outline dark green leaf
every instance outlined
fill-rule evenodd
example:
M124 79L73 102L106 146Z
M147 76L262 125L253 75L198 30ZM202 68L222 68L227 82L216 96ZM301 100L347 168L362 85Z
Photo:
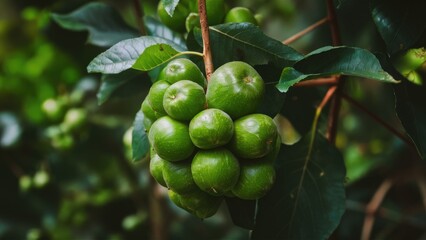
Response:
M393 78L390 74L383 70L378 59L371 53L365 49L349 47L323 47L312 52L299 61L295 63L293 67L288 67L283 69L277 88L282 92L286 92L293 85L303 80L316 78L338 74L361 77L378 80L386 82L397 83L398 81Z
M372 16L377 28L385 42L388 50L392 54L393 54L401 50L407 49L411 47L420 39L421 35L425 32L426 26L424 18L424 12L426 8L426 1L422 0L403 1L397 0L372 0Z
M149 143L147 133L144 126L143 119L144 121L144 116L142 112L143 111L138 111L135 118L133 126L132 139L132 149L133 161L137 161L142 159L147 154L148 154L150 146Z
M233 222L235 225L248 229L254 229L255 219L256 201L252 200L244 200L234 197L232 198L225 198L227 206Z
M104 47L109 47L121 41L126 39L138 37L139 35L137 30L127 25L114 8L103 3L93 2L94 3L89 3L74 11L68 14L52 14L53 19L62 27L69 30L80 31L89 31L88 42L94 45Z
M185 41L182 35L178 33L173 31L167 27L162 23L156 19L150 16L144 16L144 21L148 35L153 36L159 37L170 40L184 49L186 46Z
M279 113L283 105L286 94L279 92L275 86L277 81L279 78L281 70L277 68L270 65L257 65L254 66L257 71L262 77L265 83L265 93L262 102L258 108L258 112L265 114L273 118L277 113Z
M302 55L292 48L281 43L281 42L267 36L255 25L248 23L229 23L210 27L210 37L211 47L213 54L213 61L215 66L220 66L227 62L240 60L247 62L252 65L258 65L267 64L271 62L281 68L285 66L289 66L303 57ZM195 28L194 32L197 41L200 46L202 45L201 33L199 28Z
M406 131L415 144L418 151L422 159L426 160L426 109L424 105L426 102L426 88L424 87L413 84L405 80L403 83L399 85L394 87L395 91L396 101L396 111L399 118Z
M171 45L174 48L180 51L183 49L172 42L163 38L147 36L137 38L124 40L116 44L104 52L99 55L90 62L87 68L88 72L97 72L101 73L112 74L119 73L132 67L135 62L144 51L148 47L157 44L162 43Z
M174 11L179 2L179 0L161 0L167 13L171 16L173 16Z
M265 197L259 200L255 228L252 235L252 239L306 239L310 240L321 239L328 239L338 225L345 210L345 168L343 158L337 149L328 142L325 138L318 134L313 142L312 155L308 156L311 134L309 134L293 146L282 147L276 163L277 176L275 185Z

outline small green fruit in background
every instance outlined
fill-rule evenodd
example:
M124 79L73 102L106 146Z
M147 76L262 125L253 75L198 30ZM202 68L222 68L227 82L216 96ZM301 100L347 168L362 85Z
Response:
M419 48L417 49L410 49L398 56L393 59L393 63L395 67L403 76L407 77L408 74L414 70L420 68L422 64L426 62L426 49L424 48Z
M191 168L191 162L189 159L185 161L175 162L163 161L163 178L165 183L167 187L177 193L181 194L185 194L189 193L198 189L198 188L193 179Z
M56 121L61 119L64 115L65 111L64 104L60 103L62 102L51 98L46 100L42 103L42 109L43 111L49 119Z
M243 7L234 7L227 13L225 19L225 23L232 23L230 22L239 23L246 22L251 23L257 25L258 23L254 15L250 9Z
M211 149L217 147L222 146L228 143L232 137L234 132L234 127L233 122L230 116L223 111L218 109L211 108L202 111L196 115L191 121L189 125L189 132L191 139L195 146L202 149Z
M164 160L160 158L157 154L152 154L150 160L149 170L154 179L161 185L165 187L167 187L166 183L163 176L164 162Z
M65 131L71 131L77 129L81 127L86 123L87 119L87 112L85 109L81 108L71 108L73 109L69 109L65 115L62 125L63 126Z
M189 80L198 83L201 87L205 88L207 84L206 80L203 74L196 64L188 59L182 58L178 58L170 62L163 68L158 77L158 80L164 80L171 84L175 83L182 80Z
M169 116L177 120L186 121L191 120L194 116L205 108L206 104L206 99L204 90L201 86L194 82L187 80L181 80L171 85L166 91L164 95L163 101L163 105L166 112Z
M156 118L160 117L158 115L166 115L166 113L163 106L163 100L164 94L167 89L170 85L167 81L161 80L156 82L152 85L146 98L147 98L148 102L152 109L153 110L157 113Z

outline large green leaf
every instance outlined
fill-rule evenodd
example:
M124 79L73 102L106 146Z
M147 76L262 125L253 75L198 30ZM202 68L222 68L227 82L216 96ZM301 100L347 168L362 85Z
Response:
M144 116L142 112L143 111L138 111L138 113L136 114L133 126L132 139L132 157L133 161L137 161L142 159L142 158L148 154L150 146L149 143L147 133L144 126L143 119L144 121Z
M424 13L426 9L426 1L422 0L401 1L399 0L372 0L372 16L377 28L385 42L388 50L392 54L393 54L401 50L407 49L413 46L425 32L426 26L424 17Z
M302 59L295 63L293 67L287 67L283 69L277 88L282 92L286 92L293 85L303 80L316 78L338 74L367 78L386 82L397 83L398 81L393 78L390 74L383 70L378 59L370 52L364 49L351 47L331 47L327 46L316 50L307 55Z
M179 0L161 0L167 13L171 16L173 16L175 8L176 8L179 2Z
M248 23L230 23L226 24L218 25L210 27L210 42L213 55L213 60L215 67L219 67L225 63L238 60L247 62L252 65L256 65L267 64L271 61L279 67L289 66L303 57L302 55L292 48L278 41L267 36L255 25ZM199 28L195 28L194 31L195 37L200 47L202 44L201 32Z
M119 73L132 67L135 62L144 51L147 47L161 43L170 45L179 51L184 50L169 40L157 37L147 36L143 36L138 38L124 40L116 44L104 52L99 55L90 62L87 68L88 72L96 72L108 74L114 74Z
M53 19L62 27L69 30L80 31L89 31L88 40L89 43L97 46L105 47L109 47L123 40L140 36L137 30L127 25L115 9L110 6L103 3L93 2L94 3L89 3L68 14L52 14Z
M397 114L400 120L406 131L415 144L418 151L422 159L426 160L426 109L424 104L426 103L426 87L419 86L411 83L405 80L403 83L399 85L394 87L395 91L396 101L396 108Z
M276 163L277 176L275 184L270 192L263 198L259 200L256 221L256 225L252 234L252 239L297 239L304 240L327 239L338 225L345 210L345 168L343 158L337 149L328 142L325 138L318 134L313 143L310 155L309 150L311 137L310 133L299 142L292 146L282 147Z
M183 48L186 48L185 39L184 41L183 35L173 31L167 27L162 23L156 19L150 16L145 16L144 19L144 24L145 24L148 35L153 36L159 37L170 40L171 41Z

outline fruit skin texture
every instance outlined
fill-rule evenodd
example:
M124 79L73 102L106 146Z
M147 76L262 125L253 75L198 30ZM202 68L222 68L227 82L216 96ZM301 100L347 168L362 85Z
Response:
M233 22L237 23L248 22L257 25L258 23L254 15L248 8L240 7L234 7L227 13L225 19L225 23L229 23Z
M191 121L189 125L189 132L191 139L195 146L202 149L209 149L218 147L224 145L228 143L232 137L234 132L234 127L233 122L230 116L223 111L218 109L207 109L197 114Z
M200 189L212 195L219 196L231 190L238 180L240 169L239 163L235 156L230 151L225 148L219 148L211 150L200 150L194 157L191 167L192 174L194 181Z
M174 11L173 16L170 16L165 9L164 5L163 5L162 1L160 1L157 8L157 13L162 23L164 24L171 29L176 31L179 32L184 32L185 30L185 20L187 16L190 12L189 5L188 1L180 1L178 5L176 7Z
M182 194L186 194L194 191L198 189L198 188L193 179L191 171L191 162L189 161L173 162L163 161L163 177L167 187L177 193Z
M242 199L249 200L253 200L258 199L262 197L270 190L274 183L276 174L274 168L272 164L260 162L246 162L241 164L241 169L240 176L238 181L232 190L232 193L236 196Z
M196 64L188 59L182 58L178 58L170 62L163 68L158 77L158 80L164 80L171 84L173 84L181 80L189 80L198 83L201 87L206 88L207 82L203 74Z
M154 179L161 185L165 187L167 186L163 176L163 174L164 160L160 158L157 154L153 154L155 155L151 155L149 170Z
M163 104L163 100L164 94L169 86L171 85L166 81L162 80L156 82L152 85L146 98L147 98L148 102L151 107L153 111L157 112L156 117L157 119L161 116L166 115Z
M264 93L264 81L254 68L244 62L234 61L225 64L218 68L211 76L207 90L206 96L209 109L210 108L217 108L226 112L232 119L236 119L242 116L255 112L263 97Z
M168 191L168 194L171 200L179 207L202 219L210 217L214 215L217 211L222 201L222 198L212 196L198 189L190 193L182 195L174 192L171 190Z
M178 161L183 160L189 157L193 152L195 148L189 136L189 131L187 125L181 122L177 121L173 119L168 116L164 116L153 123L149 132L148 138L151 144L154 148L158 155L163 159L169 161Z
M206 100L205 96L204 89L196 83L188 80L181 80L171 85L166 91L163 98L163 104L164 108L168 115L177 120L186 121L190 120L198 113L204 109L206 104Z
M275 146L277 135L277 129L273 120L273 119L266 115L262 114L250 114L239 119L234 122L235 131L233 137L230 142L230 148L233 153L238 157L242 158L247 159L259 158L264 156L271 152Z

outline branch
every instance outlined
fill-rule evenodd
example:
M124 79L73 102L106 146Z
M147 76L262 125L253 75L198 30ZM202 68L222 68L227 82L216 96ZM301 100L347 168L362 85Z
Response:
M329 21L329 18L326 17L309 26L303 30L297 33L283 41L283 45L284 44L288 45L297 40L308 33L321 26Z
M210 80L210 75L214 72L214 68L212 60L212 56L210 46L209 32L209 28L206 9L206 0L199 0L198 11L199 9L200 23L202 33L203 45L203 50L204 60L206 75L207 80Z
M327 78L319 78L310 80L306 80L298 83L293 86L295 87L311 87L329 85L335 85L339 82L337 82L335 77L329 77Z
M330 24L333 46L341 45L340 31L339 30L336 14L334 6L333 0L327 0L327 18Z
M143 16L143 9L141 7L139 0L133 0L134 10L135 15L138 27L141 34L142 35L146 35L145 26L144 27Z

